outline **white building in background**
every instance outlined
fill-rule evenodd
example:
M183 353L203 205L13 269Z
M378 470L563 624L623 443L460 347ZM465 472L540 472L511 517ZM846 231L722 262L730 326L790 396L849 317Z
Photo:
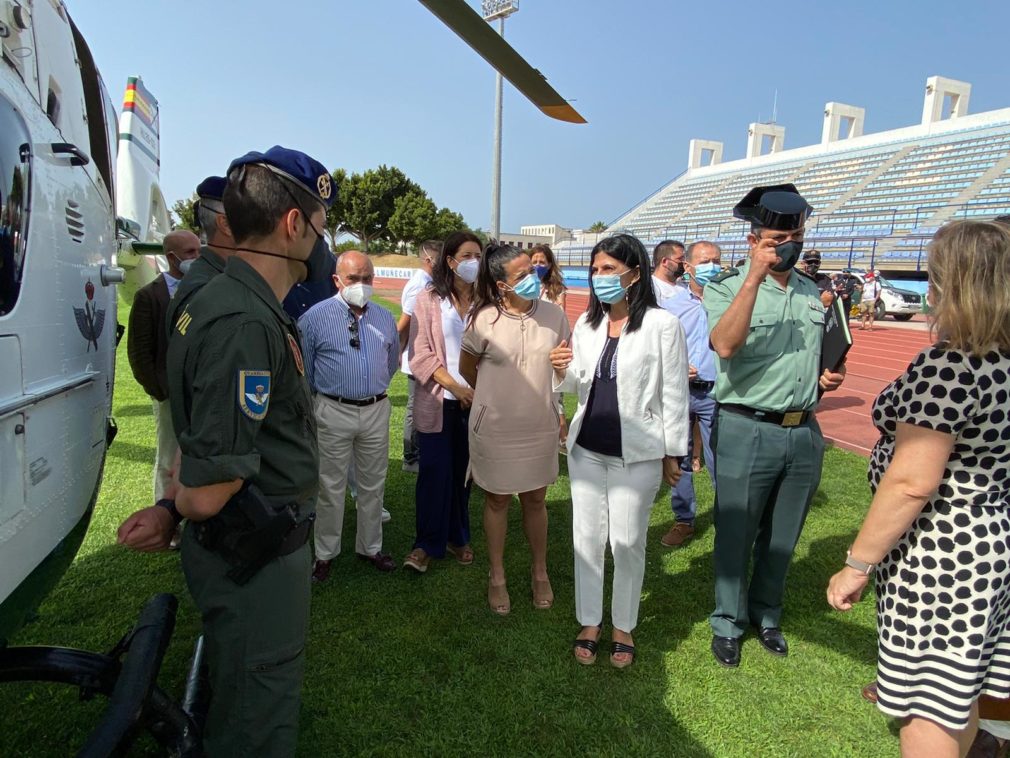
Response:
M545 237L549 238L548 244L553 246L564 240L568 240L573 238L573 230L554 224L549 224L545 225L526 225L520 227L520 234L528 236Z
M502 231L500 234L500 242L511 245L521 250L525 250L541 244L554 245L551 237L547 235L542 235L528 234L524 232L516 233L512 232ZM525 229L529 227L521 227Z

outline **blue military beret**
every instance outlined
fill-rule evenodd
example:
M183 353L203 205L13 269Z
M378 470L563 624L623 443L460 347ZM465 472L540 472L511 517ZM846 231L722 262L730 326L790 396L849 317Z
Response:
M202 181L196 188L196 193L200 199L215 200L222 200L224 192L227 182L226 178L218 176L209 176Z
M264 153L253 151L233 161L228 170L229 176L234 169L247 165L261 165L302 187L309 194L327 207L331 206L336 198L336 188L333 184L331 175L323 165L304 153L279 146L273 146Z

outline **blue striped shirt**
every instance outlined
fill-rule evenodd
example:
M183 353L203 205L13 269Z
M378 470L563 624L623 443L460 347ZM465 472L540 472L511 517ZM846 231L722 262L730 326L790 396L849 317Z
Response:
M313 306L298 321L302 336L306 376L313 391L350 399L362 399L374 396L386 391L399 364L400 352L396 324L391 312L374 303L369 303L359 319L338 294ZM355 335L349 325L356 322L359 348L351 347L351 340Z
M660 305L678 318L685 332L687 342L689 364L698 370L698 379L704 381L714 381L716 377L715 352L710 348L708 318L701 299L687 286L674 287L674 294L669 298L661 301Z

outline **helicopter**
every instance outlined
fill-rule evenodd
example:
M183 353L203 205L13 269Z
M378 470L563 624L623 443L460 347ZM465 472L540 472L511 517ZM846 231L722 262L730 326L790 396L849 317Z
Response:
M171 229L170 213L159 185L160 150L158 102L139 77L130 77L119 116L85 40L61 0L0 0L0 441L0 682L45 680L64 683L111 698L104 716L79 755L104 755L125 751L142 725L177 755L199 755L199 728L194 713L200 650L198 641L185 699L177 704L154 684L173 629L177 602L171 595L158 595L146 604L132 630L107 655L55 647L8 647L6 642L29 618L71 564L84 539L99 494L106 454L117 433L112 411L116 346L122 333L117 320L117 302L168 268L159 242ZM463 0L420 1L550 117L579 123L583 118Z

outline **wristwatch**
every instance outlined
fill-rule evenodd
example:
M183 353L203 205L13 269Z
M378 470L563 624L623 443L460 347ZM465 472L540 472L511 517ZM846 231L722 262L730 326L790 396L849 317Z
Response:
M847 553L845 565L854 569L866 576L870 576L874 571L876 567L876 564L864 562L854 557L850 548Z
M155 503L155 506L165 508L171 514L175 523L178 524L183 520L183 516L178 512L174 499L162 498Z

